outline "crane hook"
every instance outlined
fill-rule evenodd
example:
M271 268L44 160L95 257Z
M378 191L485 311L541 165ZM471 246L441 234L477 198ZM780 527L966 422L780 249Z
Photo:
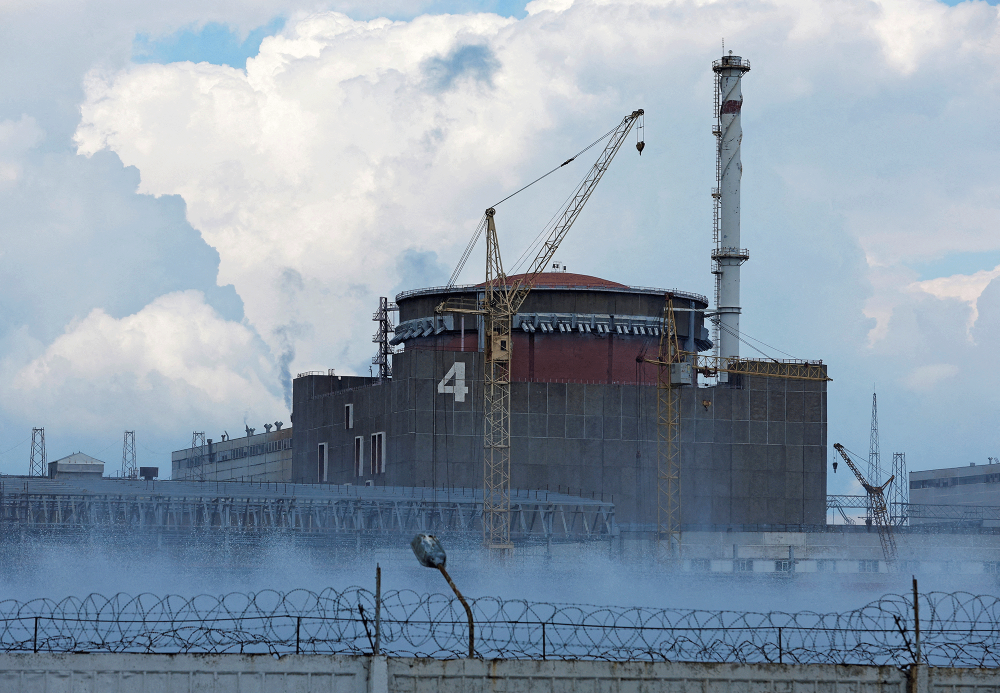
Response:
M641 154L644 148L645 144L643 141L639 141L638 143L637 141L636 147L641 157Z

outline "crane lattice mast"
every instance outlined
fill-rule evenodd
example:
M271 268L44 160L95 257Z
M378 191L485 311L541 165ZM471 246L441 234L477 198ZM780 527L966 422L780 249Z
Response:
M678 343L672 293L667 293L662 316L657 366L657 541L666 541L668 549L673 553L680 551L681 503L679 446L680 418L679 387L675 387L675 372L682 358Z
M436 312L459 312L476 313L483 316L485 353L484 364L484 500L483 511L484 545L491 549L511 549L510 512L511 462L510 455L510 382L512 349L511 330L513 318L533 288L539 274L546 268L633 127L645 113L639 109L624 117L611 136L597 160L557 217L557 221L551 230L525 273L509 281L504 271L495 224L495 208L486 210L486 281L480 304L473 310L449 307L446 303L438 307ZM641 153L645 142L639 142L636 147Z
M878 529L880 541L887 564L891 569L897 559L898 553L894 538L892 525L884 495L884 491L893 481L895 477L891 477L882 486L876 486L868 482L853 462L843 446L839 443L835 443L834 448L843 458L865 490L868 495L872 518Z

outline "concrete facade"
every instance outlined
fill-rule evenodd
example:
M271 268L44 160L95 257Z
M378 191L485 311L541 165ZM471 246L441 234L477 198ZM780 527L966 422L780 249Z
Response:
M294 438L292 481L438 487L478 487L482 485L483 365L480 353L445 350L409 349L393 356L392 381L310 374L293 380ZM710 388L685 387L681 390L682 521L685 525L824 524L826 507L826 383L744 375L741 381ZM651 529L656 523L657 435L656 386L640 377L639 383L595 382L512 382L511 428L513 488L551 490L614 501L617 523L625 529ZM383 446L381 463L371 455Z
M293 433L289 427L278 430L216 442L209 438L204 450L189 448L172 452L171 460L171 478L177 480L227 481L234 480L261 482L288 482L292 481Z
M1000 506L1000 463L983 465L971 464L971 466L909 472L910 504L923 504Z
M279 658L269 655L195 655L0 653L0 693L51 693L56 690L77 693L136 693L152 691L239 693L270 691L329 693L420 693L427 691L555 692L560 691L691 691L724 690L736 693L756 691L796 691L804 693L930 693L934 691L995 691L1000 684L1000 674L994 669L912 667L907 671L891 666L634 662L503 660L441 660L368 656L286 655Z

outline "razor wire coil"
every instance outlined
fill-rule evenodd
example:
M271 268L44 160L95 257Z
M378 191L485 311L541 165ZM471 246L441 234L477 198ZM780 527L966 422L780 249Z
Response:
M488 659L574 659L620 661L765 662L846 664L907 666L916 659L912 597L889 594L856 610L839 613L801 612L754 612L616 607L507 600L493 597L470 600L476 623L476 652ZM354 587L343 590L237 593L220 596L91 595L81 598L0 601L0 651L155 653L266 653L371 654L375 635L375 596L370 590ZM920 595L922 661L933 666L1000 667L1000 598L964 593L931 592ZM456 659L467 654L467 623L461 606L449 596L404 590L386 592L381 600L381 654Z

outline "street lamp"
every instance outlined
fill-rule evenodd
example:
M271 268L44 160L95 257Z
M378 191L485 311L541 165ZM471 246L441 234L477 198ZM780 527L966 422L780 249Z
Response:
M445 568L446 560L446 554L440 542L435 536L421 533L416 535L411 542L411 547L417 559L423 567L435 568L439 570L446 580L463 606L467 614L469 629L469 658L474 658L474 623L471 609L466 601L453 582Z

